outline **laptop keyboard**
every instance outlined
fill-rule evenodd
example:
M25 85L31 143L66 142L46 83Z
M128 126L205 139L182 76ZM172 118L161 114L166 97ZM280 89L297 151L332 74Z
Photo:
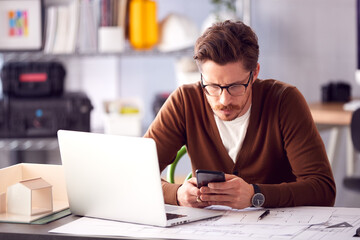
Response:
M186 217L187 215L176 214L170 213L166 213L167 219L168 220L176 219L177 218Z

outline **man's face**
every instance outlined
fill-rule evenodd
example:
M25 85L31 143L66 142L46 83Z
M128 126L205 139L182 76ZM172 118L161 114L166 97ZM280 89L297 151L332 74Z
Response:
M257 78L259 70L259 64L256 70L253 71L251 78L244 94L240 96L234 96L230 95L227 89L222 89L222 92L220 96L210 96L207 94L205 94L208 102L216 115L222 120L226 121L230 121L246 113L249 108L251 104L252 94L252 85L253 79ZM209 85L213 84L221 86L227 86L233 84L247 84L251 73L243 68L243 64L241 62L231 63L221 66L212 61L209 60L201 64L201 71L203 78L203 85Z

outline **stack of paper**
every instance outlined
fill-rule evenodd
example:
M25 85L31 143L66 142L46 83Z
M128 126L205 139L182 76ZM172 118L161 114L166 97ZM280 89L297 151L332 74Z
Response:
M242 210L224 210L224 214L222 217L180 225L169 228L154 227L150 226L97 219L85 217L50 231L52 233L59 233L89 235L122 236L145 238L187 239L220 239L224 240L241 239L291 239L315 225L321 225L327 222L334 212L334 208L297 207L295 208L284 208L270 209L270 214L260 220L258 218L264 211L264 209L258 209L250 208Z

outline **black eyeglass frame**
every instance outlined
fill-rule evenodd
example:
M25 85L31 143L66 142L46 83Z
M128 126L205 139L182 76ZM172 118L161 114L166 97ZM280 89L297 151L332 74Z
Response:
M223 89L226 89L228 93L232 96L243 96L246 92L246 90L250 83L250 81L253 77L253 71L250 71L250 75L247 83L245 84L236 83L224 86L221 86L217 84L209 84L205 85L203 82L203 77L202 73L200 73L201 77L201 82L200 82L202 87L207 95L215 97L221 96ZM229 90L229 88L234 86L238 86L240 85L245 87L245 90L243 94L241 95L232 95ZM220 94L218 95L210 95L208 91L206 89L207 86L215 86L220 88L221 90Z

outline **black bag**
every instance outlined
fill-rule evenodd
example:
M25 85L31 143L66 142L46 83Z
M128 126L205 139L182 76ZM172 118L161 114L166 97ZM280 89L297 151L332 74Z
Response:
M322 87L322 101L325 102L346 102L350 101L351 95L351 87L349 84L342 82L330 82L330 83L323 86Z
M75 93L66 93L60 97L25 98L5 97L0 100L0 138L16 138L39 137L56 137L57 131L61 129L81 131L90 131L90 113L93 108L89 99L84 93L79 92Z
M1 71L1 76L3 93L9 96L24 97L35 97L58 96L62 94L64 89L64 80L66 72L62 64L58 62L6 62Z

